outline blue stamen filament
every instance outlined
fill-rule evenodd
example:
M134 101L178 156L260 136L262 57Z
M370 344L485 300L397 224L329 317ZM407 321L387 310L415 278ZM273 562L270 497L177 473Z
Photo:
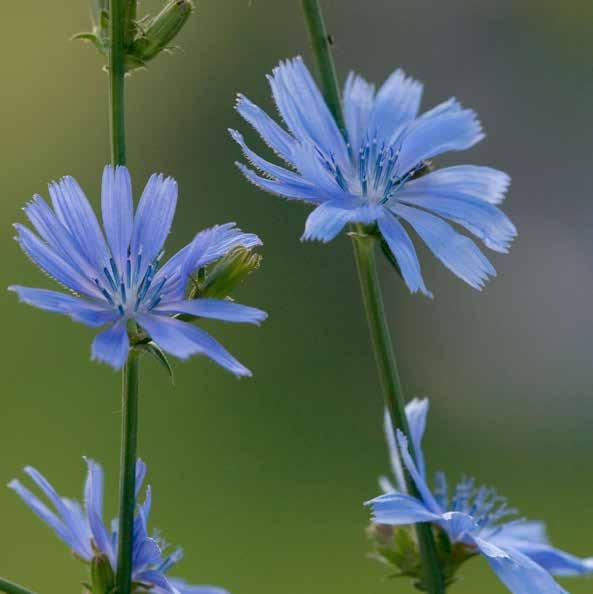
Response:
M137 281L140 277L142 258L140 251L135 259L129 252L120 274L113 258L109 258L109 264L103 267L102 278L91 278L103 297L110 306L117 310L122 317L127 317L140 310L148 311L154 308L161 302L162 298L160 294L168 279L167 277L160 278L156 286L152 286L164 252L161 251L148 266L139 283Z

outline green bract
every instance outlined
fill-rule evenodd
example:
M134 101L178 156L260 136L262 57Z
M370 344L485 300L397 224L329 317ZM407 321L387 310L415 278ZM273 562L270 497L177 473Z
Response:
M371 557L395 569L396 573L390 574L390 578L406 577L415 579L415 587L420 591L428 591L427 585L423 582L422 561L413 529L409 526L396 527L382 524L371 524L367 530L373 546ZM433 530L436 547L436 551L445 586L449 587L456 579L456 575L459 568L463 563L477 554L467 546L460 543L452 543L445 532L435 526Z

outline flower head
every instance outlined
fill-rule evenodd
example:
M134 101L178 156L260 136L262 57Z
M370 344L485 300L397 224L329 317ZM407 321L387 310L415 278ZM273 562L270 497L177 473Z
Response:
M103 174L101 202L105 236L83 190L71 176L50 185L51 207L38 195L23 209L37 234L17 223L17 240L22 249L38 267L72 293L68 294L49 290L17 286L10 287L22 301L47 311L61 313L92 327L109 326L95 337L92 347L93 358L120 369L127 359L130 342L127 328L132 321L163 350L183 359L195 354L203 354L237 375L250 375L249 371L207 333L194 325L178 319L178 315L257 324L267 317L263 311L225 300L186 297L196 271L220 259L239 246L249 248L262 244L256 235L243 233L232 222L199 232L192 241L162 265L164 243L171 228L177 200L177 185L174 179L155 174L149 179L134 215L130 174L126 168L106 166Z
M403 526L419 522L429 522L446 534L451 544L465 548L465 559L477 553L485 557L499 578L513 594L558 594L566 592L554 580L551 574L560 576L581 575L593 572L593 559L581 559L553 547L548 541L543 523L510 518L516 515L516 511L507 507L506 500L489 487L477 487L473 479L464 478L449 496L447 480L442 472L436 474L434 491L428 487L421 443L425 428L429 402L425 400L413 400L406 408L416 458L415 462L408 448L408 441L400 430L395 435L389 418L386 414L386 434L396 482L395 488L387 478L380 479L384 494L366 503L372 510L374 523L378 525ZM420 495L418 499L407 494L402 474L402 459Z
M71 550L76 557L95 568L97 561L105 560L107 573L112 577L117 572L118 521L113 519L110 530L105 524L103 518L104 477L102 467L93 460L87 459L88 472L84 492L84 506L76 501L60 497L44 476L32 467L25 468L25 472L47 499L49 507L16 479L9 484L37 516L43 520ZM169 570L181 560L183 554L181 548L165 554L166 546L158 534L149 535L147 525L152 503L151 488L147 487L144 502L138 503L134 524L133 558L132 577L135 594L151 591L155 594L228 594L224 589L210 586L192 586L179 579L168 577ZM139 495L146 472L146 465L139 459L136 466L136 500Z
M506 252L516 233L515 225L495 206L503 200L510 179L505 173L486 167L464 165L430 171L428 160L446 152L468 149L485 136L474 111L462 108L458 101L451 99L418 116L423 85L396 70L378 90L358 75L350 74L345 85L343 96L346 130L339 129L309 71L300 57L279 64L268 78L276 105L286 125L288 132L244 96L239 95L236 108L242 117L255 129L274 152L289 165L289 169L270 163L249 149L240 133L231 130L232 136L240 145L246 158L262 175L242 164L237 165L248 179L262 189L284 197L312 203L317 207L308 217L303 238L330 241L349 223L375 224L396 261L409 290L430 294L424 283L415 249L402 221L411 227L445 266L475 288L481 288L488 277L496 274L494 268L471 239L455 230L446 219L468 230L494 251Z

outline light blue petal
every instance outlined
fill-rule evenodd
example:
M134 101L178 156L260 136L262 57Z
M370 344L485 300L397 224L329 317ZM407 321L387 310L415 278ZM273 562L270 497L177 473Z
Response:
M512 546L552 574L558 576L575 576L593 574L593 558L581 558L548 545L539 544L522 541L500 541L496 538L492 540L502 547L507 546Z
M298 184L290 184L276 181L260 176L243 164L237 162L236 165L247 180L260 189L267 192L289 199L295 199L302 200L314 203L320 203L328 199L327 194L313 185L308 181L303 180Z
M479 531L479 527L472 516L466 513L453 511L444 513L439 523L448 535L452 542L466 542L472 539L474 534Z
M528 541L532 543L543 544L550 544L548 538L545 524L540 521L529 521L522 520L518 521L512 521L495 528L493 534L487 537L488 540L496 541L501 540Z
M442 216L459 224L477 236L489 248L504 253L508 252L510 244L517 234L516 228L507 216L494 205L483 200L463 193L455 193L450 190L444 189L438 184L430 185L425 183L423 189L419 189L410 181L397 196L397 200L412 206L416 206ZM424 177L429 178L431 174Z
M262 158L250 149L246 144L242 135L237 130L229 129L230 135L241 148L245 157L249 163L267 176L281 183L296 186L307 184L299 175L283 167L274 164Z
M425 506L423 502L411 496L401 493L390 493L378 497L365 503L367 506L371 507L373 513L372 518L373 522L377 524L398 525L405 525L420 522L433 522L439 520L440 516L434 513Z
M433 513L441 515L442 511L431 491L425 479L420 473L408 449L408 441L404 434L399 430L397 430L397 439L404 464L413 480L425 506Z
M167 290L163 294L168 299L182 300L189 275L201 268L221 258L236 247L241 246L249 248L261 245L261 241L257 235L244 233L232 223L226 224L212 227L197 234L190 247L184 255L179 268L179 279L183 290L177 293L177 298L170 296ZM167 264L162 268L162 275L166 275Z
M345 163L348 159L348 152L343 137L320 92L313 78L304 63L300 56L282 63L273 70L272 76L268 77L275 102L284 120L295 137L304 143L311 143L319 147L327 156L333 155L339 163Z
M128 358L129 342L125 320L120 320L96 336L92 344L92 359L100 361L109 365L117 370L122 368Z
M400 455L395 432L389 411L386 407L385 409L384 414L384 430L389 452L391 465L397 485L397 490L402 493L407 493L407 488ZM394 489L384 488L388 487L388 483L383 482L383 490L390 492L396 490Z
M133 557L133 566L134 570L140 570L152 566L159 565L162 560L161 551L159 545L154 539L148 537L141 540L135 539Z
M318 146L310 144L300 144L295 147L294 154L294 162L296 168L305 180L315 188L319 196L317 202L348 196L338 182L334 169L336 164L322 155ZM350 177L351 162L348 161L339 165L342 174L346 177Z
M387 213L378 219L378 225L382 235L390 250L397 262L404 280L406 284L412 293L419 291L431 298L432 294L426 287L421 272L420 264L413 244L407 232L392 213Z
M423 92L423 87L421 83L406 75L402 69L394 71L379 89L376 96L373 109L370 115L368 124L369 134L373 135L377 133L383 138L388 138L392 136L405 124L409 123L417 117Z
M427 415L429 408L429 401L427 397L423 399L414 399L407 404L405 409L411 436L412 443L414 447L415 456L418 470L422 476L426 479L426 473L425 462L422 447L422 440L425 432Z
M375 92L375 86L367 81L362 77L350 71L345 84L343 94L343 100L344 116L348 133L348 139L354 154L360 149L363 139L367 132L368 128L369 117L374 106Z
M498 577L513 594L568 594L553 578L545 569L520 552L510 548L501 548L478 537L474 537L474 542L483 556L485 556L491 567Z
M97 269L101 270L109 260L109 251L95 214L83 191L74 178L66 176L57 183L49 184L49 190L54 210L59 220L70 232L72 238L90 263L94 264Z
M135 497L138 498L141 489L146 476L147 471L147 467L143 460L138 459L136 463L135 482Z
M397 146L401 147L397 163L399 176L403 176L419 163L448 151L466 150L484 138L481 126L473 110L456 108L456 103L446 102L443 106L425 114L407 126L401 133L397 140Z
M138 505L138 510L134 518L134 540L135 546L139 546L144 539L148 537L148 515L150 512L152 501L151 489L149 485L147 489L145 501L143 505Z
M73 291L91 297L102 298L100 291L87 277L83 275L70 264L62 258L46 244L27 228L17 223L15 227L18 233L17 240L22 250L30 257L32 261L48 275L62 285L67 288Z
M96 327L114 321L118 314L110 309L105 309L102 304L94 303L69 295L50 290L40 289L18 286L11 286L7 289L14 292L18 295L20 301L49 312L58 313L68 315L74 320L85 324L92 327Z
M171 313L184 313L199 317L208 318L231 322L239 322L254 324L258 325L267 318L267 314L261 310L229 301L214 299L197 299L189 301L183 301L175 303L168 303L161 307L155 308L154 312Z
M179 547L172 552L163 562L158 568L162 573L166 573L174 566L180 562L184 555L183 549Z
M580 558L551 546L546 535L545 525L541 522L512 522L505 525L488 537L489 541L502 548L509 547L517 550L526 555L554 575L567 576L583 575L593 572L593 560Z
M148 181L141 198L135 216L131 244L132 255L141 254L142 259L137 278L142 278L148 267L160 252L170 231L176 207L178 191L176 181L170 177L165 177L161 174L153 174Z
M181 594L229 594L228 591L222 588L208 585L190 585L184 580L176 578L168 578L170 584Z
M25 487L16 479L8 483L8 487L15 491L19 496L32 511L36 515L55 532L60 539L71 549L75 549L75 543L71 532L64 522L44 504L30 491ZM76 551L80 554L86 551Z
M34 467L27 466L24 471L44 494L55 509L70 534L71 545L72 549L85 559L90 557L92 553L90 545L90 527L81 521L80 508L76 508L72 503L65 499L61 498L46 478L38 471Z
M369 223L373 222L383 215L381 207L367 205L363 205L359 202L352 201L352 205L338 200L326 202L319 206L311 213L307 219L304 233L301 240L318 240L324 242L328 242L336 237L348 223L354 222L361 223Z
M489 276L495 276L496 272L491 264L471 239L458 233L447 223L435 216L423 211L400 204L397 204L391 209L410 224L437 258L456 275L476 289L481 289Z
M510 183L510 177L504 172L492 168L470 165L459 165L436 170L428 174L412 180L406 184L405 189L412 188L418 192L431 190L438 187L440 192L446 195L451 194L455 195L462 194L483 200L492 204L500 204L504 199Z
M287 162L292 162L292 152L296 141L283 129L262 110L243 95L239 94L237 100L236 109L241 116L253 127L272 150Z
M97 270L97 263L89 261L82 252L68 229L60 222L51 208L39 195L35 195L31 201L24 208L26 215L43 241L65 261L83 276L96 277L100 274Z
M133 580L136 582L151 586L150 591L159 594L167 593L172 594L178 594L174 588L170 583L167 577L155 570L144 570L133 575Z
M90 527L94 541L98 549L107 556L113 567L115 564L115 553L111 543L110 537L103 521L103 504L104 482L103 468L93 460L89 458L84 458L87 464L88 470L87 478L85 486L85 506Z
M127 168L123 166L114 167L109 165L104 168L102 181L101 200L103 223L108 242L114 259L121 275L124 271L133 228L133 204L131 179Z
M250 376L251 372L240 363L213 338L203 330L193 325L173 318L152 314L142 314L137 316L138 322L162 349L181 359L186 359L193 355L200 354L208 357L221 366L238 376Z

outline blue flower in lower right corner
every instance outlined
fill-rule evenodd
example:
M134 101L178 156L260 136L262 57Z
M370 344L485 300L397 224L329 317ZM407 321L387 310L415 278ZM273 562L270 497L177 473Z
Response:
M60 497L46 478L33 467L25 467L25 472L49 502L49 507L18 480L11 481L9 485L41 520L46 523L71 550L74 556L90 566L91 584L85 584L88 594L112 594L115 590L115 576L117 569L118 523L115 518L108 528L103 519L104 478L102 467L93 460L86 459L88 471L84 492L84 508L76 501ZM150 485L146 490L144 503L137 501L147 469L145 463L138 459L136 467L136 489L137 511L134 520L134 537L132 563L133 594L228 594L227 590L212 586L193 586L178 578L172 578L167 574L183 557L183 550L179 548L165 554L166 545L158 533L149 534L147 525L152 501Z
M516 515L516 511L507 507L506 500L498 495L495 490L487 487L476 487L473 479L462 479L450 498L444 473L437 473L433 491L427 484L424 459L421 444L426 424L428 399L411 401L406 408L416 461L412 458L406 437L401 431L394 432L388 416L385 423L386 435L396 482L396 487L385 477L380 480L385 494L365 503L372 508L374 528L384 547L378 551L382 560L396 564L404 558L397 550L392 557L385 542L393 536L389 531L391 526L404 527L420 522L432 523L437 535L437 545L444 538L447 542L445 549L449 551L454 573L463 561L476 555L483 556L501 581L514 594L567 594L552 576L573 576L593 573L593 558L582 559L555 548L549 543L543 523L510 518ZM409 496L403 479L402 462L415 484L420 497ZM404 542L414 543L405 536L397 542L400 549Z

